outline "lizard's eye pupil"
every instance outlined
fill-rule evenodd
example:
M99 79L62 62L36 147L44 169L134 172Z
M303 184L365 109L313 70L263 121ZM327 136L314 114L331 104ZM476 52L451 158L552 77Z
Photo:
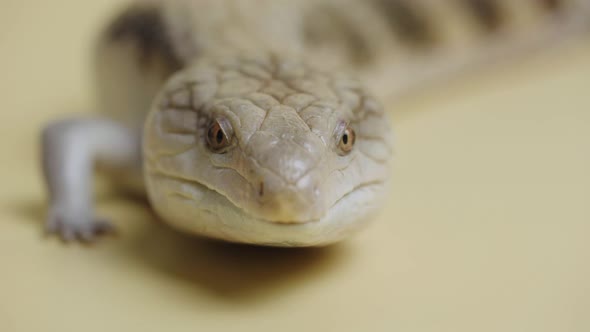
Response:
M340 149L342 153L347 154L351 152L355 143L356 137L354 129L352 127L348 126L345 130L340 139L339 145L339 149Z
M216 139L217 144L221 144L223 142L224 136L222 130L218 130L217 132Z
M222 153L225 148L231 145L231 139L233 135L231 132L231 126L228 121L225 121L222 119L218 120L214 120L210 126L207 133L207 143L210 149L214 152L218 153Z

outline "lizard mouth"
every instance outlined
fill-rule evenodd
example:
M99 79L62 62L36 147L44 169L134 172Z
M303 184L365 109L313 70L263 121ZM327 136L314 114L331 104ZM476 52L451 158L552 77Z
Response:
M182 181L191 186L193 189L206 194L213 201L218 203L211 205L203 205L196 199L189 194L180 192L175 192L171 195L186 200L188 199L208 213L216 214L222 218L225 213L229 210L248 218L264 223L269 224L283 226L288 226L301 225L313 223L321 223L332 210L337 209L343 204L354 203L349 201L358 194L364 193L376 187L384 186L383 182L374 181L360 184L343 194L330 206L323 212L321 218L315 218L302 220L288 219L290 218L280 219L275 219L265 218L249 211L240 205L233 202L226 196L216 190L196 181L188 181L183 179ZM213 209L214 205L217 205L217 208Z
M361 192L372 187L380 186L384 183L374 181L376 182L369 182L361 184L355 187L349 191L345 193L339 198L330 206L327 209L321 218L310 219L301 221L289 220L274 220L262 218L254 216L253 217L263 222L272 223L270 224L287 225L301 224L312 223L318 223L322 221L325 217L333 209L337 209L342 202L347 202L350 197L354 197L357 192ZM236 206L237 209L241 207Z
M272 246L291 247L300 247L325 245L340 241L366 224L378 209L386 190L386 182L369 182L359 185L344 193L330 206L320 218L294 222L262 218L232 202L223 194L198 182L161 175L152 174L147 181L149 198L158 215L173 227L182 231L233 242Z

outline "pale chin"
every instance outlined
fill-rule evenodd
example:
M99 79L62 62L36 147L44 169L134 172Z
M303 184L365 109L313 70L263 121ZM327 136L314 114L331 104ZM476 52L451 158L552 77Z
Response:
M282 247L300 247L325 246L342 240L364 227L382 206L382 198L386 197L387 183L377 183L361 187L346 195L327 211L325 216L319 220L295 224L275 223L247 215L222 195L200 184L157 175L146 177L148 195L155 210L162 219L173 227L185 232L232 242Z

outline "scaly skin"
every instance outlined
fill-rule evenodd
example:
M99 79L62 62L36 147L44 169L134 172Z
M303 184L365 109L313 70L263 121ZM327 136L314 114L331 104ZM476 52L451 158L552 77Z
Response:
M145 178L152 204L164 220L186 231L231 241L284 246L303 246L327 244L341 239L370 219L384 197L392 153L391 128L382 107L364 91L357 81L311 69L303 63L273 56L249 58L243 56L211 60L203 59L173 77L163 90L148 118L144 133ZM207 132L212 120L225 118L233 129L232 144L220 153L212 152L207 143ZM346 154L339 148L342 132L349 125L357 133L353 150Z
M369 221L384 199L392 151L390 123L378 102L364 91L371 91L381 98L400 95L473 67L481 67L507 57L542 49L588 30L589 5L587 0L365 0L140 0L114 20L98 43L96 68L101 118L69 119L48 125L43 134L43 168L50 196L47 230L67 240L91 241L114 227L94 215L91 180L94 164L99 163L120 180L145 184L152 205L164 221L185 231L230 241L279 246L303 246L324 245L343 239ZM343 72L354 72L364 84L344 77Z

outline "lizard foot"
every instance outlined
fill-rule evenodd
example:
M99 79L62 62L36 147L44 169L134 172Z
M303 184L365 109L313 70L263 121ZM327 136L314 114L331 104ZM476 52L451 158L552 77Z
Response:
M70 212L60 209L52 209L49 214L45 228L47 234L55 234L61 237L64 242L71 242L78 241L86 243L94 242L97 238L103 235L111 234L115 232L115 227L109 222L105 220L95 218L85 213L76 213Z

